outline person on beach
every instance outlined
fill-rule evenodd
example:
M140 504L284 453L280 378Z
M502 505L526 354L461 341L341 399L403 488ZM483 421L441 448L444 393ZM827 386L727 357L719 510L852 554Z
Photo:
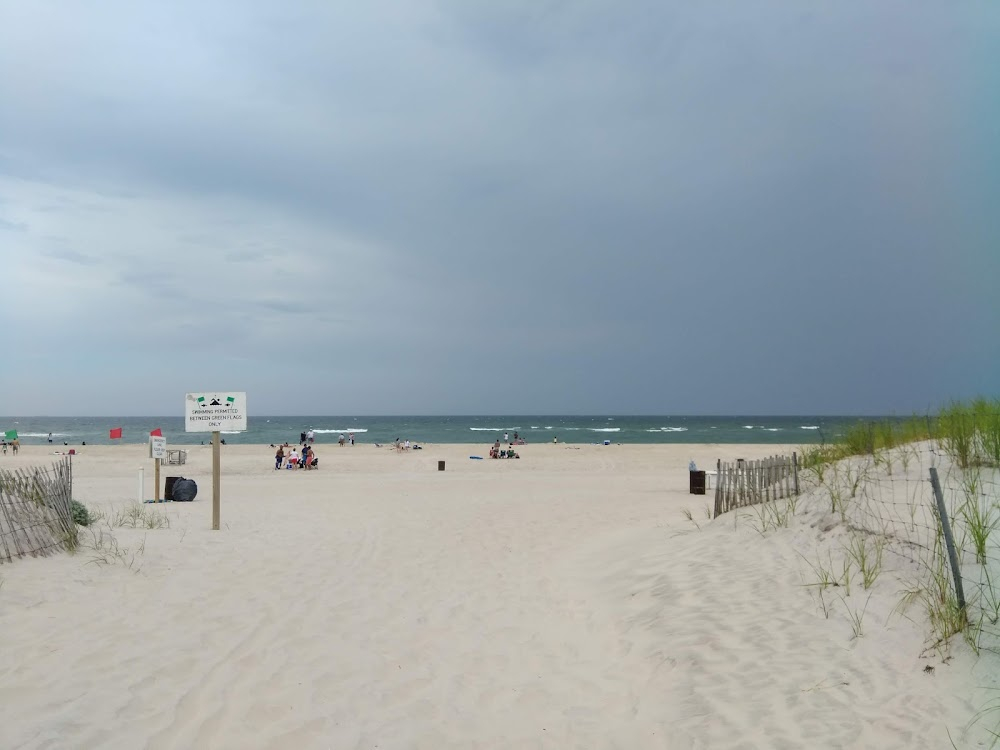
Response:
M51 443L53 442L53 437L51 431L48 435L48 443L52 444Z
M351 446L355 446L355 437L353 432L349 432L349 441Z
M404 449L405 451L409 451L411 447L411 445L409 439L406 439L404 445Z
M508 432L505 431L503 437L503 442L507 443L509 441L508 436Z
M292 449L288 457L287 464L288 468L295 468L298 464L299 458L295 448Z
M278 446L275 456L275 469L277 470L282 468L284 460L284 450L282 446Z
M558 439L557 436L554 436L553 442L554 444L558 443Z
M341 433L338 440L339 446L343 447L345 444L345 438L344 434Z
M315 435L314 431L310 429L306 434L307 438L309 444L313 444L315 439Z

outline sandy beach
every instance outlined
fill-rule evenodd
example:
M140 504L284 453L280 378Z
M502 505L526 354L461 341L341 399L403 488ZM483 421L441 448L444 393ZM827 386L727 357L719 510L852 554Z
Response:
M796 447L721 445L522 445L520 460L469 460L489 446L433 445L401 455L390 447L318 445L319 471L275 471L269 446L223 446L222 530L211 531L211 448L192 446L184 467L164 467L163 474L195 478L200 489L196 502L145 506L170 522L166 528L138 529L94 525L77 552L0 565L0 748L50 748L934 748L975 746L964 728L977 708L975 660L959 648L948 658L925 650L927 634L918 618L892 616L899 599L891 584L873 590L864 637L855 637L844 613L825 617L810 594L802 551L818 533L804 525L766 537L744 524L706 519L712 496L688 495L688 461L712 469L717 459L761 458ZM143 445L82 448L74 460L74 498L109 515L135 501L140 465L152 498L152 464ZM0 462L2 469L52 461L52 449L30 446Z

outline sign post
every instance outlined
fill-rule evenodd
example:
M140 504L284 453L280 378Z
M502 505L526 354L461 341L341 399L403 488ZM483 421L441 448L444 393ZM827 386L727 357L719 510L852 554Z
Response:
M212 438L213 474L212 480L213 494L212 525L213 530L220 530L220 505L221 483L220 460L220 431L213 431Z
M161 436L150 436L149 441L149 445L150 457L154 459L154 503L160 503L160 469L162 459L166 457L166 439Z
M220 460L220 431L245 431L247 427L246 392L197 392L185 394L185 426L187 432L212 432L213 480L213 511L212 526L213 530L220 530L221 481Z

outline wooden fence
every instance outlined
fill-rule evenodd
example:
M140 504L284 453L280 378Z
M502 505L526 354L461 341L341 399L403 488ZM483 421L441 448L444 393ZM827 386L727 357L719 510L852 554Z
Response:
M773 456L764 460L748 461L740 459L734 462L717 461L717 480L715 498L714 517L736 508L784 498L799 494L797 454L790 456Z
M44 556L56 551L75 547L77 540L77 529L71 514L72 478L71 458L66 457L49 468L35 467L13 471L0 471L0 563L13 561L14 557Z

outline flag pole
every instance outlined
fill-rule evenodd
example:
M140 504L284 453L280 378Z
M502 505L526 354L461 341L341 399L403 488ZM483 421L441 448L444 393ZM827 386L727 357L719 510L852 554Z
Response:
M213 521L212 530L220 530L220 431L212 431L213 478Z

